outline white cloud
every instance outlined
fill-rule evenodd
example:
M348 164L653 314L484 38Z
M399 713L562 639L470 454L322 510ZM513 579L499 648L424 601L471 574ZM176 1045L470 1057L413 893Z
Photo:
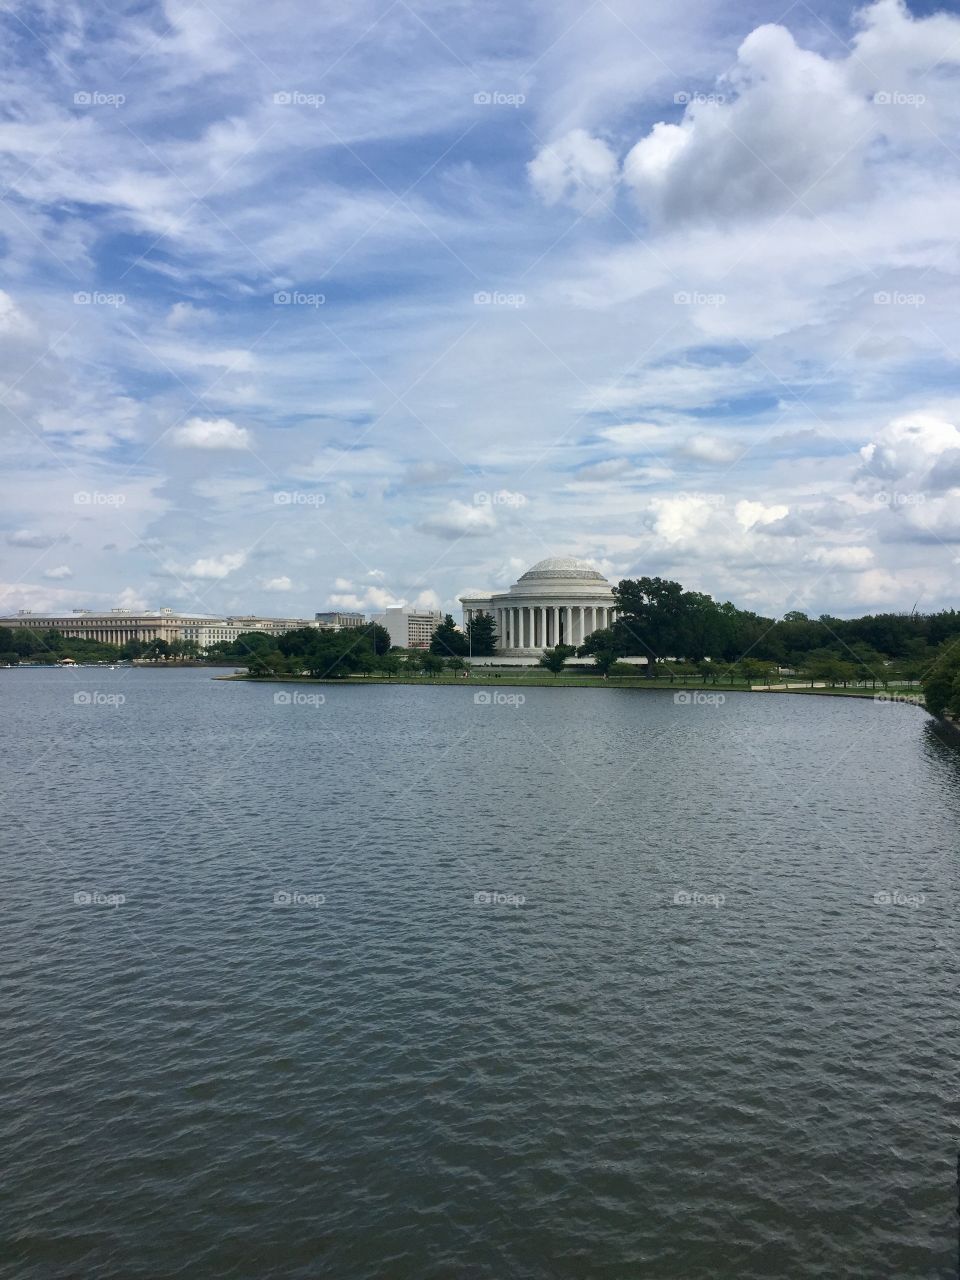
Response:
M190 419L171 433L172 440L177 447L210 450L243 450L249 448L251 441L251 434L246 428L240 427L227 418L207 419L196 417Z
M247 557L245 552L223 554L218 557L204 557L196 560L186 567L170 570L177 575L191 578L219 580L245 565Z
M874 556L870 548L863 546L838 545L816 548L811 552L810 559L815 563L831 569L846 571L855 571L867 569L873 564Z
M490 504L470 505L457 500L451 500L441 512L422 521L417 528L443 538L456 539L467 536L483 536L493 531L496 525Z
M292 580L287 576L282 576L260 581L263 590L273 592L287 592L291 590L293 586Z
M680 447L680 451L687 456L696 460L709 463L724 464L734 462L742 451L742 447L735 441L722 439L714 435L702 433L689 437Z
M785 505L773 505L767 506L761 502L754 502L746 500L741 500L735 505L734 514L736 520L743 528L748 529L758 525L766 525L785 518L789 515L789 507Z
M73 576L70 567L66 565L61 565L45 570L42 577L52 580L56 580L65 579Z
M545 202L551 206L565 201L584 212L602 212L604 207L603 197L613 190L618 179L618 161L612 149L602 140L591 136L585 129L577 128L551 143L543 146L528 166L530 181Z

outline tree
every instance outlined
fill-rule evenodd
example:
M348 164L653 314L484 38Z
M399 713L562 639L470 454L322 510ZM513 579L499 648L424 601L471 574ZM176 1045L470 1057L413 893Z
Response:
M361 628L353 629L355 634L359 633L366 637L369 641L375 656L381 657L389 653L392 645L389 631L380 624L370 623Z
M575 653L575 647L559 644L552 649L546 651L539 660L539 665L547 669L555 676L559 675L563 670L568 658Z
M496 653L497 637L495 620L492 614L481 611L474 615L467 628L468 644L468 651L473 657L484 656L492 656Z
M378 669L384 673L387 677L393 677L399 674L403 666L404 660L402 653L397 650L393 650L381 656L378 660Z
M960 646L955 641L944 650L932 669L927 672L922 681L922 687L927 710L936 717L948 716L960 719Z
M461 656L468 654L469 644L468 637L457 628L452 615L447 614L434 631L430 643L430 653L444 657Z
M143 656L152 661L156 662L162 659L165 661L169 654L169 647L168 642L159 638L148 642Z
M603 675L607 675L619 657L624 656L625 649L617 623L613 628L598 629L590 634L585 641L576 651L579 657L593 656L596 669Z
M426 675L433 677L441 674L444 666L444 659L438 654L433 653L429 651L424 651L417 654L421 671Z

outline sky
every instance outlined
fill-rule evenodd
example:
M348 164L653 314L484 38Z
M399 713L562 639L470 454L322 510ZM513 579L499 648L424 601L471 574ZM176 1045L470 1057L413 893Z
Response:
M960 604L960 315L955 304L960 222L960 14L885 0L865 5L654 0L423 0L140 1L0 0L3 111L0 126L0 611L137 606L310 617L318 610L412 604L459 613L458 595L505 587L545 556L580 556L617 579L656 574L770 616L951 608Z

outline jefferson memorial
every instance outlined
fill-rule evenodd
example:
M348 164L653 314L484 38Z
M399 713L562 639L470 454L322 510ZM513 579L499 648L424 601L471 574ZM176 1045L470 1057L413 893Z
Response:
M480 611L494 616L499 639L498 652L510 656L538 655L557 644L579 645L595 630L610 626L615 618L613 588L609 581L586 561L568 557L544 559L531 567L503 594L460 596L465 627Z

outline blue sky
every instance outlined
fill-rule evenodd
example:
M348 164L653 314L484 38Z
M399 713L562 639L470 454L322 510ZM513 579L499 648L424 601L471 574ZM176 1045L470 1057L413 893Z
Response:
M960 559L960 465L955 298L960 150L960 16L883 0L867 7L651 2L331 5L177 2L103 6L9 1L0 10L6 60L0 133L0 446L4 450L0 609L163 604L198 612L259 611L290 615L409 602L456 610L460 592L503 586L545 555L583 555L614 577L656 573L771 614L956 605Z

